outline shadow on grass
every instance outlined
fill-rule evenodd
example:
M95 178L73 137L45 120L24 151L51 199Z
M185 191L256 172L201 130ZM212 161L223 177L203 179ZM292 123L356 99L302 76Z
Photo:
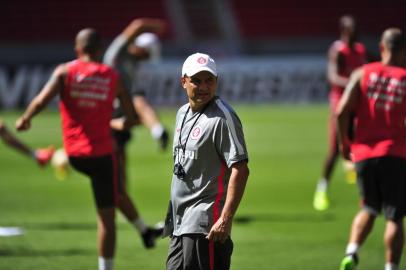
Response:
M295 222L308 223L313 223L332 222L337 218L331 213L322 213L324 214L316 213L289 213L285 214L279 213L258 213L251 215L242 215L234 217L234 222L238 224L248 224L254 222L268 222L273 223L278 222L291 223Z
M44 257L67 256L71 256L86 255L93 254L96 252L93 250L78 249L54 250L38 250L30 249L26 247L21 247L23 248L5 249L0 248L0 257L37 257L39 256Z

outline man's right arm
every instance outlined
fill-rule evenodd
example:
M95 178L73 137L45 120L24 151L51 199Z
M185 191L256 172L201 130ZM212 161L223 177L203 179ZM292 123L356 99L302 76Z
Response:
M227 190L226 198L223 209L220 216L216 222L212 227L209 233L206 238L213 241L218 241L223 242L230 236L232 224L233 219L242 198L244 193L249 174L249 168L248 170L247 160L243 160L236 163L231 166L231 173Z
M158 33L158 34L164 31L165 26L165 22L164 21L160 19L148 18L139 18L134 20L125 28L121 34L127 41L128 42L132 42L136 37L142 33L147 32L151 32Z
M350 144L349 131L351 123L352 114L358 101L360 89L360 84L363 73L362 68L359 68L353 72L343 94L343 95L339 102L336 112L337 121L338 129L338 135L342 154L345 159L351 160L350 153Z
M23 114L16 122L16 129L20 131L29 129L31 125L31 119L45 107L50 101L53 98L61 92L62 92L64 85L64 80L67 74L67 70L65 65L59 65L54 71L52 75L46 84L40 92L31 102Z
M117 58L121 51L127 48L127 45L134 41L137 36L144 32L150 32L159 33L164 31L165 26L165 22L160 19L144 18L140 18L134 20L124 29L122 33L116 37L106 50L103 60L104 63L110 66L115 66Z
M344 88L348 82L348 78L344 77L339 74L339 64L341 60L342 56L337 49L336 49L334 45L329 49L328 55L327 76L328 80L330 84L339 86Z

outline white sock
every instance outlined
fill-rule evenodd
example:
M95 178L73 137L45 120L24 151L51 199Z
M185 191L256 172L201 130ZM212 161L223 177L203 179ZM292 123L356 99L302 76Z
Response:
M159 139L162 135L164 131L164 128L162 124L158 123L159 124L155 124L151 129L151 136L155 139Z
M398 265L397 265L393 263L388 263L388 261L385 265L385 270L398 270Z
M109 258L99 257L98 260L99 270L113 270L113 258Z
M144 233L147 229L148 228L147 225L146 225L141 217L136 218L133 222L132 222L134 226L140 233Z
M321 191L326 192L328 187L328 183L326 179L325 178L321 178L318 183L317 186L317 191Z
M344 253L349 254L354 254L358 252L359 246L357 243L349 243L346 248L346 252Z

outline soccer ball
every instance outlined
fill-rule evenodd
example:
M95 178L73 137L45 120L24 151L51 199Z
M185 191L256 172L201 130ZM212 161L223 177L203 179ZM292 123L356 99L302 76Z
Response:
M51 160L51 163L53 167L62 167L67 166L68 162L68 158L64 150L65 149L59 148L54 153Z
M58 180L65 180L68 172L69 161L64 149L60 148L54 152L54 153L51 160L51 164L55 171L55 175Z

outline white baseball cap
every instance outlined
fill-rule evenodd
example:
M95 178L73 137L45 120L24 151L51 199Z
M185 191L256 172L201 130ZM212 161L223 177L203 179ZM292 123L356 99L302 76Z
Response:
M215 76L217 76L217 70L215 62L209 55L200 53L197 53L190 55L185 61L182 68L182 76L186 75L190 77L201 71L207 71L211 73Z
M157 35L153 33L145 32L136 37L134 41L134 45L138 47L142 48L148 51L150 55L150 59L153 61L155 60L159 60L161 52L161 46L160 41Z

